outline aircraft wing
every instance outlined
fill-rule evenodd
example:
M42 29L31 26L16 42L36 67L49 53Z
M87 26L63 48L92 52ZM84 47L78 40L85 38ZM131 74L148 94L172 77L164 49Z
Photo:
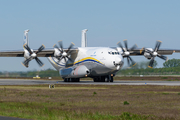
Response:
M24 49L20 50L8 50L0 51L0 57L24 57ZM53 49L45 49L38 53L37 56L38 57L51 57L49 56L54 57L54 52L56 51L52 48ZM71 55L72 54L78 50L78 48L72 48L70 51ZM67 51L69 49L65 48L64 51ZM34 52L38 51L38 49L32 51L34 51Z
M174 53L180 53L180 49L159 49L157 53L163 55L172 55ZM144 48L139 48L137 49L131 50L130 52L130 56L144 55L144 51L145 53Z

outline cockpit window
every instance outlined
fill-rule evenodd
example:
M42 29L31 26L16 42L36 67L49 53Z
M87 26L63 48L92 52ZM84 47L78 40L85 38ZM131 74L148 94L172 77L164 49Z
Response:
M119 55L121 53L117 52L108 52L108 54L113 55Z

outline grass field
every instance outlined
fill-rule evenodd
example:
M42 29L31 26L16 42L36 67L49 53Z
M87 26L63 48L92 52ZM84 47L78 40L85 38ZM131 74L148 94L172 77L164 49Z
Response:
M180 119L180 87L176 86L153 86L149 85L145 86L114 85L104 86L106 85L56 85L54 89L49 89L47 85L35 85L31 86L0 86L0 116L11 116L20 118L50 120L54 119L71 120L77 119L90 120L97 120L101 119L102 120L106 119L115 120L127 120L125 119L134 120L139 120L150 119L157 120L161 119L163 120Z

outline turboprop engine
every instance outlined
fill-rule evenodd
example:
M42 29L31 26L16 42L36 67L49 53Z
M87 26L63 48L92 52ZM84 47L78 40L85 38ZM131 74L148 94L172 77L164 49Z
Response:
M150 53L149 52L149 51L153 52L153 49L151 48L146 48L144 52L144 57L150 60L152 57Z
M166 61L168 60L168 57L165 56L158 53L160 47L162 42L158 40L156 43L155 48L154 49L150 48L146 48L144 52L144 56L148 59L150 59L150 62L148 67L151 68L153 67L154 60L156 56Z
M38 52L39 54L44 48L45 50L45 46L43 45L42 44L36 52L30 48L26 43L23 47L24 47L24 56L25 60L22 62L22 66L23 65L26 67L28 67L30 61L34 59L35 59L38 64L40 67L44 66L43 62L37 57Z
M62 78L74 78L87 77L90 73L90 72L87 68L86 66L82 65L80 66L75 67L77 68L72 67L61 69L59 72Z

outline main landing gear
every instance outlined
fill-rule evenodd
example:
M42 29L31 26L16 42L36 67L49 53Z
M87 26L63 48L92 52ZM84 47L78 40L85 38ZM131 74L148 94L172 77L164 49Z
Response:
M100 76L93 78L94 82L113 82L113 76L109 75L107 76Z
M64 82L79 82L81 80L78 78L66 78L65 77Z
M109 75L105 76L98 76L93 78L94 82L113 82L113 76ZM80 78L64 78L64 82L79 82L80 80Z

